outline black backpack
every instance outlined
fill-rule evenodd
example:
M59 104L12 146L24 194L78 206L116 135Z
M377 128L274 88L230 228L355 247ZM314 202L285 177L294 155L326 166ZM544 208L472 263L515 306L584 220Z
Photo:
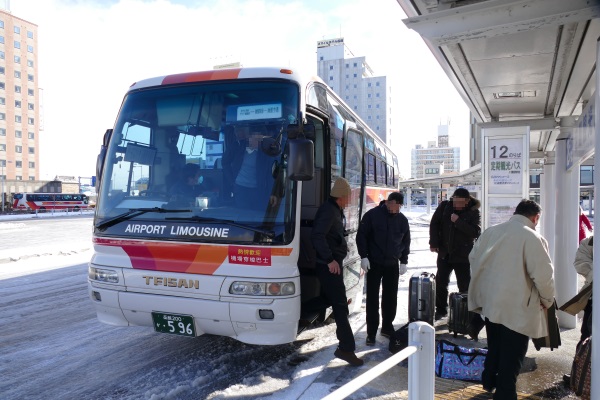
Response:
M408 346L409 330L409 322L404 325L395 331L393 335L390 338L389 347L389 351L395 354L396 353L402 350Z

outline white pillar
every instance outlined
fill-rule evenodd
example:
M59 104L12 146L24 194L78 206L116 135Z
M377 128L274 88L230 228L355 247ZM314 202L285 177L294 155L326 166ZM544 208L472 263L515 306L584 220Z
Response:
M556 209L556 194L554 190L556 177L555 173L556 169L554 154L547 159L543 167L543 171L540 177L540 204L542 208L541 233L548 242L551 259L554 260L555 250L555 229L556 213L554 212Z
M406 205L407 211L411 211L411 204L412 190L409 186L409 188L407 188L406 193L405 203Z
M600 346L592 346L591 385L591 394L590 398L600 398ZM594 106L595 124L595 153L600 154L598 150L600 145L600 113L600 69L596 67L595 75L596 85L595 92L592 98L595 102ZM600 332L600 306L593 307L592 326L592 330ZM595 257L593 263L593 274L598 277L600 273L600 259ZM598 284L593 289L592 297L600 300L600 289ZM600 42L597 42L596 53L596 66L600 65ZM600 182L600 168L594 167L594 182ZM595 254L599 254L600 248L599 240L595 240L593 245ZM594 185L594 193L596 190L597 185ZM595 214L595 206L594 208L594 216ZM594 198L598 197L596 194Z
M555 154L556 164L556 179L555 192L556 196L555 221L555 249L561 249L555 252L553 262L555 271L554 275L556 291L555 296L558 305L562 305L578 293L577 274L573 266L574 256L578 245L579 185L579 175L578 162L568 171L566 170L567 160L567 139L570 135L575 122L574 117L562 117L561 122L561 132L556 142ZM558 310L559 325L564 328L576 328L577 317Z

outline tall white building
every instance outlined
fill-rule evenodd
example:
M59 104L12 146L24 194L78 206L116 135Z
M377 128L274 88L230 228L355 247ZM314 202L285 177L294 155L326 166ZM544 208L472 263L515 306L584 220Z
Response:
M460 147L450 147L449 138L449 123L445 125L439 124L437 142L433 141L428 142L427 148L417 144L411 151L411 178L423 178L451 173L460 172Z
M391 102L391 90L387 85L387 78L383 76L375 76L368 64L365 57L355 57L345 44L343 38L317 41L317 56L318 76L326 82L369 126L388 146L392 147L391 120L387 117L392 114L389 110Z

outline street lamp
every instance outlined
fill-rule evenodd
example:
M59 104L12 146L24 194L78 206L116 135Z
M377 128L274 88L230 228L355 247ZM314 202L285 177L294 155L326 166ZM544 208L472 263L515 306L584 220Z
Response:
M1 197L2 204L1 209L3 214L5 210L5 180L6 180L4 172L5 165L8 163L11 163L12 161L3 160L5 161L1 163L2 171L2 199Z

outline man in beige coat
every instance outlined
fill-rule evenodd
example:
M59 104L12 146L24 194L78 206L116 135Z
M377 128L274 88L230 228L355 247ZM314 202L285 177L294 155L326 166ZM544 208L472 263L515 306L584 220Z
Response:
M469 256L471 268L471 278L468 295L469 310L477 312L485 316L488 345L488 354L486 358L482 380L484 389L491 392L496 388L493 398L505 400L517 399L516 386L517 378L527 351L529 339L547 336L547 325L545 321L544 308L550 307L554 300L553 266L548 251L547 241L535 230L541 214L541 208L536 202L529 200L522 200L517 206L514 214L509 221L489 228L483 233L475 244Z

